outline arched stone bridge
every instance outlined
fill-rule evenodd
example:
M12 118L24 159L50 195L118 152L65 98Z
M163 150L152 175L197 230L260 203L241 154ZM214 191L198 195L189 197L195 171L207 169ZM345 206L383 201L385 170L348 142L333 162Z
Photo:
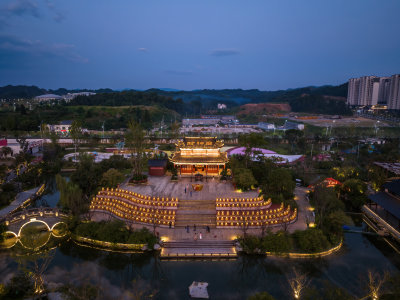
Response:
M54 228L57 224L64 223L68 215L62 212L58 208L39 207L41 208L34 208L14 213L10 215L5 218L5 223L8 227L8 230L6 232L14 235L18 238L20 238L22 229L28 224L36 222L42 223L46 226L49 231L53 231Z

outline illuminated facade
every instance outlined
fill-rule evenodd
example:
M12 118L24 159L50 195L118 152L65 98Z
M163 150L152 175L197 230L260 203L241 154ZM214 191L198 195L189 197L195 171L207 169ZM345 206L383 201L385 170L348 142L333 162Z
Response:
M225 165L228 161L227 154L220 151L224 144L222 140L219 140L215 137L186 137L176 143L176 151L171 159L171 161L178 170L178 174L182 176L190 176L198 174L205 176L219 176L221 171L225 168Z

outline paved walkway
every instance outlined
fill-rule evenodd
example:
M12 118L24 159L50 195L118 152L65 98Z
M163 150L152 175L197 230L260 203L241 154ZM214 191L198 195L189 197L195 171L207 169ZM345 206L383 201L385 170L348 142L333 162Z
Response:
M130 186L125 184L120 186L122 188L145 195L155 196L178 197L178 199L197 200L214 200L218 197L229 198L247 198L258 197L258 191L240 192L236 192L231 182L222 183L218 179L210 178L206 183L205 178L202 182L196 181L191 182L189 178L182 178L177 182L171 182L170 176L165 176L159 177L153 176L149 176L147 184ZM203 189L197 192L193 191L192 184L203 184ZM190 191L192 191L192 196L190 196ZM186 188L186 194L185 191L185 186Z
M36 187L30 190L19 193L17 195L14 201L8 206L0 210L0 218L6 217L9 213L13 211L23 204L23 203L34 195L39 190L40 186L38 187Z

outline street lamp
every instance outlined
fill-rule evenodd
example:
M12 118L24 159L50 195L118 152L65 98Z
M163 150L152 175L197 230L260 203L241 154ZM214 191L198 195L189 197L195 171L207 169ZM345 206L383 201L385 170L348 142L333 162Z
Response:
M375 124L375 136L377 136L377 133L379 129L378 124L379 123L380 123L379 119Z

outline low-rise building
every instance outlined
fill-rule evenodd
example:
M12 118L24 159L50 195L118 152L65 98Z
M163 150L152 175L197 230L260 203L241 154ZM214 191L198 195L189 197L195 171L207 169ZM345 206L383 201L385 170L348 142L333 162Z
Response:
M60 133L64 134L68 134L69 133L71 129L72 121L68 120L64 121L61 121L60 124L48 125L47 126L50 132Z
M259 128L263 130L269 131L270 130L275 130L275 125L271 123L259 122L257 126Z

